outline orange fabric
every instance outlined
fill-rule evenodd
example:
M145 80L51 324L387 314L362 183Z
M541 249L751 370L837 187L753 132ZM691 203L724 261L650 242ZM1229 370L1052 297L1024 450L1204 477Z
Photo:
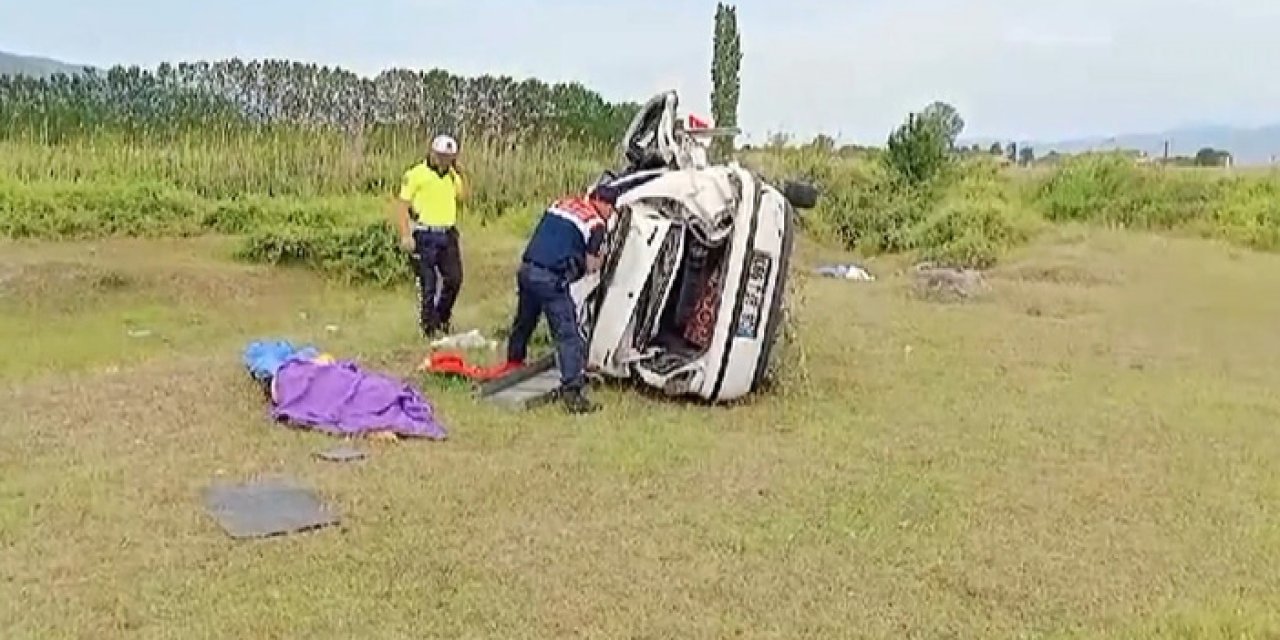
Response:
M459 375L473 380L484 381L495 379L522 368L522 363L505 363L485 367L469 364L461 354L456 352L442 351L432 353L419 365L419 370L430 373L448 375Z

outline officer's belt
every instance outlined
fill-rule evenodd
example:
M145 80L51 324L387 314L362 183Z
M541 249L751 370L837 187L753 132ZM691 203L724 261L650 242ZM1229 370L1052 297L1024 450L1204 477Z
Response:
M524 264L540 269L559 276L563 276L567 275L568 269L563 266L559 267L551 267L532 260L525 259L527 260L523 260Z
M431 233L448 233L456 228L452 226L424 225L415 221L412 226L415 231L418 230L425 231Z

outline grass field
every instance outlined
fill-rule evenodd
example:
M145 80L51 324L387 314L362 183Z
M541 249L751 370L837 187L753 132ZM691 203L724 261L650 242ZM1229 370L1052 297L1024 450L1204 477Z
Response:
M896 259L873 260L874 284L808 279L799 319L800 355L785 390L733 409L683 406L616 389L601 391L605 412L572 420L551 407L523 417L483 407L457 387L422 381L452 434L449 442L377 445L367 463L331 467L310 458L331 439L273 425L238 360L247 340L274 335L307 340L381 370L408 375L425 350L415 335L410 291L348 288L304 272L235 263L235 243L221 238L0 244L0 470L0 636L8 638L402 638L1043 637L1259 638L1280 636L1279 438L1280 338L1280 258L1205 242L1060 226L1011 254L989 273L990 293L962 305L918 299ZM345 514L342 527L263 542L233 543L200 511L199 492L207 483L281 471L311 482ZM464 238L468 269L458 327L500 328L509 319L512 262L521 240L506 231L471 229ZM807 266L841 254L809 244L803 248Z

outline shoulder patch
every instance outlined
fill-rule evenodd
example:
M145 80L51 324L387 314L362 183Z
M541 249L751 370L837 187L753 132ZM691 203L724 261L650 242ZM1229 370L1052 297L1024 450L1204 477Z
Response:
M564 198L554 202L553 207L583 222L590 222L594 219L598 218L599 215L594 206L580 198Z

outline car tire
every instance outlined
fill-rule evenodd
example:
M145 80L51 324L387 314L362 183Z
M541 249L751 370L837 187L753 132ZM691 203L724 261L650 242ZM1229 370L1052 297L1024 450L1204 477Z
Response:
M818 188L811 184L792 181L784 183L782 193L789 203L796 209L800 209L805 210L814 208L817 204L819 193Z

